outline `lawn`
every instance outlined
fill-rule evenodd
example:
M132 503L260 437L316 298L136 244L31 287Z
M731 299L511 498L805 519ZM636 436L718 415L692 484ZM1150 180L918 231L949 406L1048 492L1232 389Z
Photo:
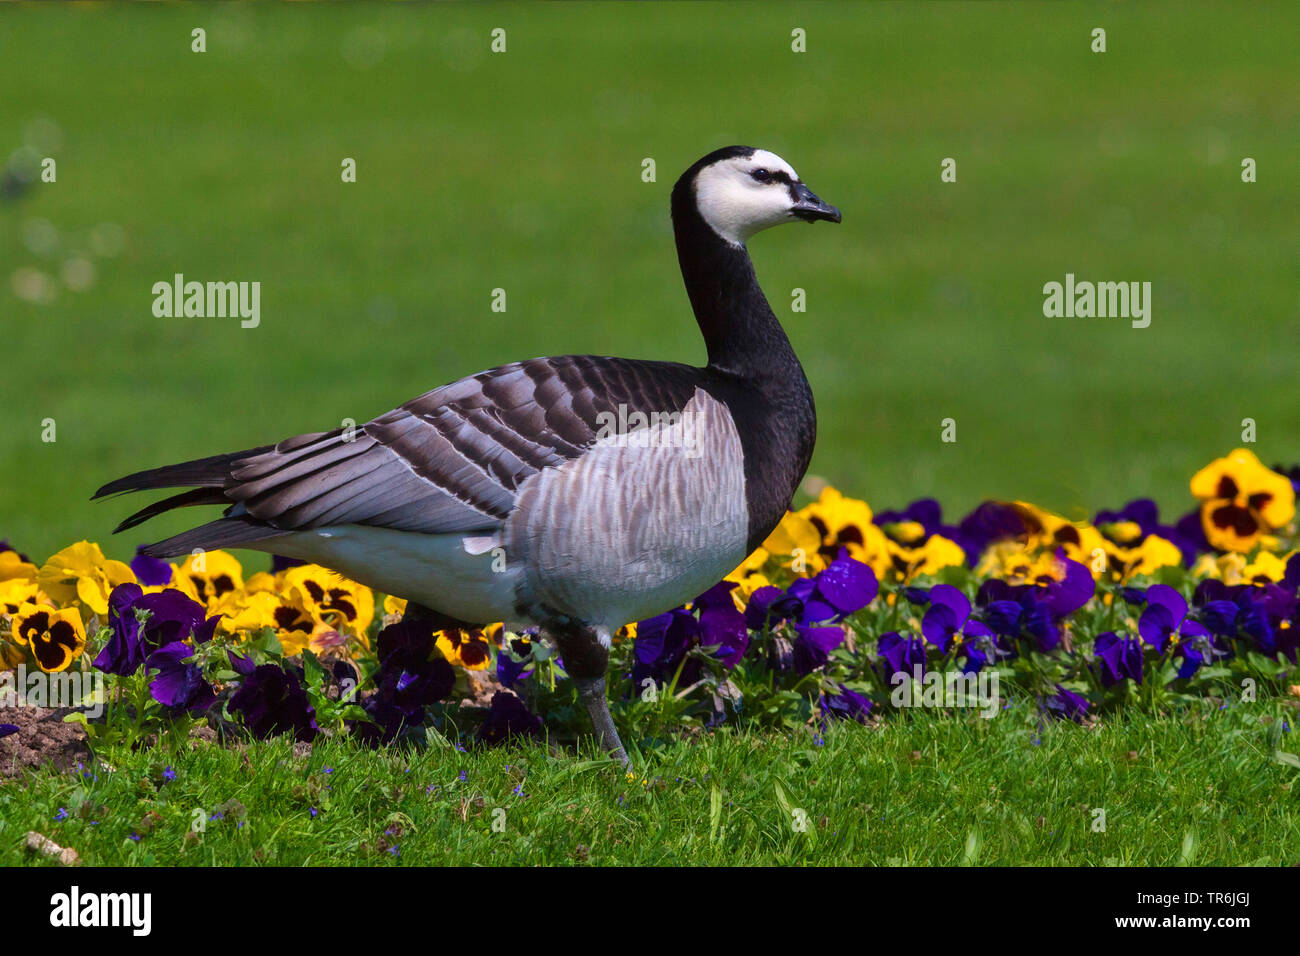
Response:
M0 5L0 473L0 535L38 564L82 538L118 559L197 522L190 510L112 538L128 502L89 503L98 485L131 471L364 421L429 388L504 362L545 354L592 353L701 362L704 355L675 263L667 195L680 170L714 147L742 141L777 151L845 215L843 225L774 230L751 243L760 279L805 365L821 415L812 473L880 511L933 495L953 520L986 498L1022 499L1075 520L1151 495L1169 522L1192 506L1188 476L1243 444L1268 465L1299 462L1297 242L1300 6L1282 3L746 3L741 4ZM1261 700L1242 703L1222 688L1161 697L1175 652L1144 646L1149 678L1129 706L1093 709L1081 724L1041 716L1059 672L1042 671L995 719L925 709L818 728L810 696L788 732L740 726L624 732L635 772L573 749L573 720L546 720L558 740L461 749L431 730L428 746L370 748L340 735L297 749L285 741L164 740L140 749L104 745L80 771L39 770L0 783L0 866L25 862L24 833L35 829L96 865L687 864L1300 865L1295 678L1274 647ZM1151 323L1044 316L1043 286L1066 279L1151 282ZM155 317L153 286L180 273L190 280L260 282L261 320ZM1072 689L1101 700L1091 642L1106 627L1135 630L1115 585L1085 612L1087 641L1064 646ZM900 586L875 606L863 641L908 624ZM20 181L45 156L57 161L55 182ZM1217 566L1169 579L1188 595ZM250 577L268 559L240 553Z
M956 512L986 497L1025 498L1075 518L1148 492L1168 508L1185 508L1190 471L1241 442L1241 419L1254 418L1265 462L1300 460L1300 412L1292 388L1300 306L1295 284L1297 179L1293 171L1300 93L1293 46L1300 10L1289 4L745 4L633 5L156 6L6 5L0 12L0 157L28 144L57 160L57 179L0 202L0 308L6 364L0 387L0 534L39 559L81 537L103 542L116 557L184 527L195 515L171 515L125 540L108 537L124 506L86 501L100 483L132 470L364 420L426 389L485 367L533 355L586 352L699 361L703 353L676 273L666 194L680 169L720 143L751 142L779 151L846 217L841 227L777 230L752 244L759 275L801 354L817 396L821 431L813 471L880 509L932 494ZM1044 318L1041 287L1065 277L1153 282L1152 326L1138 331L1122 320ZM152 285L179 272L193 279L262 282L262 324L243 330L235 320L154 318ZM1240 181L1243 156L1257 160L1258 183ZM940 182L942 158L957 159L957 183ZM1107 28L1107 52L1090 52L1093 27ZM357 183L341 183L342 158L357 159ZM493 28L506 29L507 52L489 52ZM191 53L191 29L205 28L207 52ZM957 419L957 442L940 441L943 419ZM806 30L807 53L791 52L793 28ZM791 312L792 289L806 290L807 312ZM507 290L507 312L490 310L495 288ZM641 181L645 157L657 161L656 182Z
M606 760L533 744L463 752L442 741L423 749L366 750L340 739L315 745L308 754L287 743L257 743L231 750L204 743L109 753L94 771L31 774L21 786L0 786L0 866L24 862L23 833L35 829L94 865L484 865L630 864L672 866L710 864L971 865L1296 865L1300 818L1294 810L1300 771L1271 757L1266 724L1281 717L1275 705L1241 705L1219 710L1208 704L1159 719L1137 714L1089 728L1068 723L1040 725L1030 712L1007 712L994 719L926 712L878 726L835 725L825 735L725 732L669 743L639 756L630 777Z

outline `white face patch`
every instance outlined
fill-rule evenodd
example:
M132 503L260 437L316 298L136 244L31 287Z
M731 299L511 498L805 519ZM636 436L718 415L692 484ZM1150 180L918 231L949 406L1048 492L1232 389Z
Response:
M722 160L701 170L694 181L697 207L705 221L721 238L734 245L740 245L758 231L794 219L789 183L799 183L799 177L791 166L774 153L759 149L750 156ZM767 171L766 181L762 181L761 171ZM760 172L760 178L755 178L755 172Z

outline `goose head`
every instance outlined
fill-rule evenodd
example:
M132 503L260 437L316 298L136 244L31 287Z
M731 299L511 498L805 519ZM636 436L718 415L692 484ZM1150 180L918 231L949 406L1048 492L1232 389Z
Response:
M684 174L678 185L692 189L696 211L713 232L733 246L742 246L754 233L785 222L822 220L837 223L841 221L841 211L823 201L804 184L790 164L770 151L751 147L735 146L718 150L701 159Z

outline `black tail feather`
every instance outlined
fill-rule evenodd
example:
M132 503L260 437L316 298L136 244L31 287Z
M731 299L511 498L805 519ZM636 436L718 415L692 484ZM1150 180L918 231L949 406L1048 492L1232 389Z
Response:
M220 488L229 478L230 468L234 462L272 450L274 444L251 449L209 457L138 472L105 484L92 496L92 500L120 492L191 486L210 488Z
M200 487L171 496L151 504L126 518L114 530L114 534L134 527L158 515L176 508L200 505L227 505L231 504L220 489Z
M198 549L206 551L230 547L242 547L252 542L277 536L286 533L250 518L244 517L230 518L224 517L159 542L143 547L143 553L155 558L170 558L189 554Z

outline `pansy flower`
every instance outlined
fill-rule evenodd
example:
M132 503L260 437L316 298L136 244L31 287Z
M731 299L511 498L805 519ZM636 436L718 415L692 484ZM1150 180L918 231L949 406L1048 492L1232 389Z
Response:
M890 567L885 535L874 522L872 510L864 501L847 497L832 487L827 486L822 489L818 499L796 512L797 516L810 522L820 539L817 556L820 564L810 569L814 572L837 558L843 549L853 558L869 566L878 577Z
M108 596L117 585L135 581L135 575L126 563L106 558L98 545L84 540L55 553L38 571L38 582L43 592L59 606L79 602L101 617L108 613Z
M216 616L206 617L205 609L181 591L173 588L146 594L137 583L119 585L111 594L108 622L111 633L108 641L94 662L95 667L107 673L125 676L135 673L149 655L165 646L176 642L203 643L211 639L219 620Z
M752 595L744 615L745 623L752 629L759 630L785 620L806 624L829 622L839 623L868 605L879 593L879 582L870 567L851 557L845 548L817 577L796 579L787 590L772 586L761 588Z
M1028 531L1025 520L1020 510L1012 503L996 501L984 501L960 521L956 527L943 533L952 538L965 553L968 566L974 567L987 549L995 543L1010 541L1024 545L1028 543Z
M447 629L436 633L436 646L450 663L468 670L484 670L489 666L491 658L491 644L483 629Z
M1087 715L1090 705L1086 698L1066 688L1058 682L1055 686L1056 693L1048 697L1043 703L1044 710L1051 716L1058 719L1068 719L1081 723Z
M1204 664L1212 662L1216 657L1226 656L1227 652L1216 645L1213 636L1204 624L1188 615L1189 606L1180 593L1170 586L1156 584L1146 590L1148 604L1138 621L1139 633L1143 640L1163 654L1168 647L1184 659L1177 676L1188 679Z
M0 582L5 582L19 580L35 584L38 576L38 569L36 565L28 561L24 556L13 550L6 547L0 547Z
M895 674L902 673L910 677L915 675L919 669L921 674L925 673L927 655L925 643L921 638L913 635L904 636L896 632L887 632L880 637L877 646L877 655L882 664L886 680L891 679Z
M174 585L211 612L219 611L226 597L245 588L242 567L234 557L225 551L213 550L191 555L175 570Z
M12 617L10 638L13 643L27 648L42 671L61 672L83 653L86 637L80 614L75 608L56 609L43 605L23 603Z
M1099 665L1101 679L1104 686L1110 687L1127 678L1141 685L1143 652L1141 642L1131 635L1121 636L1111 630L1098 636L1094 644L1094 656Z
M935 499L918 499L900 511L886 511L875 515L875 522L886 536L886 547L893 570L905 584L920 575L933 575L945 567L965 565L966 553L953 539L957 531L943 526L941 507Z
M872 706L870 699L840 683L836 694L823 694L820 702L823 713L836 719L851 720L860 723L866 723Z
M510 691L499 691L494 694L490 704L489 712L477 734L478 739L486 743L495 744L500 743L512 737L540 737L542 730L542 720L530 712L522 700Z
M137 547L136 553L130 563L130 567L138 582L145 587L157 587L168 586L173 582L174 568L169 562L155 558L144 553L146 546L142 544Z
M297 674L273 664L264 664L256 667L251 675L246 676L228 703L228 710L239 715L250 732L257 738L264 738L283 733L291 733L297 741L310 742L318 735L314 709L310 703L304 686Z
M422 725L425 715L425 708L447 697L454 687L456 676L451 664L435 650L434 634L428 622L412 619L391 624L381 630L376 641L380 668L376 678L377 691L362 704L374 723L358 723L353 727L362 738L371 742L386 742L395 738L403 729Z
M1195 545L1184 542L1179 546L1180 533L1174 528L1159 524L1157 504L1150 499L1134 499L1118 510L1102 510L1094 517L1094 525L1102 537L1102 544L1107 560L1107 568L1119 583L1126 583L1134 577L1152 574L1164 566L1190 565Z
M358 636L364 641L366 632L374 616L374 598L370 589L319 565L298 565L283 572L283 584L285 592L297 605L307 611L315 621L338 631Z
M497 655L497 678L503 687L510 688L515 684L525 680L533 673L531 666L533 662L533 642L537 635L537 629L533 628L518 634L506 634Z
M952 648L954 653L965 658L964 673L974 673L1008 653L998 646L994 632L982 621L972 616L972 603L961 590L949 585L939 584L929 589L929 607L921 621L921 630L926 640L946 655Z
M1244 585L1230 586L1218 580L1212 579L1200 582L1192 597L1200 619L1213 635L1230 639L1247 638L1259 652L1275 657L1280 649L1274 627L1275 619L1279 624L1292 613L1295 605L1294 594L1272 584L1261 586Z
M1201 519L1205 536L1213 546L1225 551L1250 552L1264 536L1287 525L1295 515L1295 491L1289 479L1265 467L1253 453L1246 449L1237 449L1225 457L1215 460L1194 475L1190 483L1191 493L1201 501Z
M35 581L19 577L0 580L0 614L14 615L22 603L48 603L41 599L41 594L39 586Z
M206 710L216 700L212 689L204 679L200 665L188 660L194 656L195 648L185 643L178 641L166 645L150 654L145 663L146 672L153 676L149 686L151 695L157 702L175 710L186 710L196 715Z

